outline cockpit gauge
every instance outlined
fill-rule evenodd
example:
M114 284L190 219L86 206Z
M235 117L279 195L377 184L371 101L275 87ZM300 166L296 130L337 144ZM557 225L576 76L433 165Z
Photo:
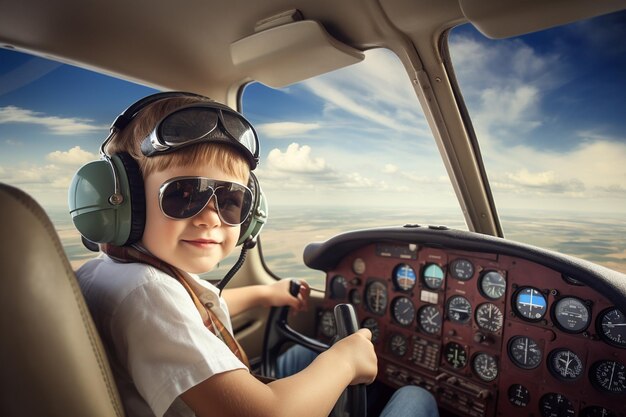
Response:
M491 303L482 303L476 310L476 325L483 330L494 333L498 332L502 329L504 317L502 312L499 307Z
M365 271L366 267L366 265L365 261L361 258L357 258L353 260L352 268L353 272L358 275L362 275Z
M612 360L604 360L594 363L592 366L589 373L590 379L593 385L602 391L615 394L622 394L626 393L626 366L620 362Z
M599 316L597 323L598 332L604 341L614 346L626 348L626 315L616 308L612 308L602 312Z
M419 326L421 330L428 334L435 335L440 334L442 326L442 316L440 312L438 307L434 305L426 305L419 310Z
M457 259L451 262L449 267L450 275L454 278L462 281L466 281L471 279L474 273L474 267L472 263L468 260L464 259Z
M447 363L456 369L460 369L466 366L467 362L467 353L465 349L459 344L455 342L450 342L445 345L444 352L444 357Z
M472 364L472 368L473 370L479 378L486 382L490 382L496 379L498 375L498 366L496 358L492 355L482 352L477 354L473 357Z
M369 317L371 318L366 318L361 324L362 327L370 330L372 334L372 338L371 340L374 345L379 340L380 334L380 329L378 323L376 319Z
M346 278L340 275L336 275L331 279L330 288L330 299L345 299L347 292L347 282Z
M575 410L570 400L561 394L557 393L547 393L541 397L539 406L541 415L543 417L573 417L575 414Z
M352 289L349 294L350 303L356 306L360 305L362 301L360 290L356 289Z
M502 297L506 290L506 281L504 277L500 272L496 271L486 271L481 277L479 281L479 288L481 293L487 298L492 300L496 300Z
M393 277L393 282L396 288L401 291L410 291L415 285L417 279L415 271L412 267L407 264L402 263L398 265L394 268L392 279Z
M508 348L509 357L515 365L523 369L533 369L538 367L542 358L542 351L538 344L532 339L526 336L515 336L509 341Z
M509 402L515 406L520 407L525 407L529 405L530 399L530 393L527 388L520 384L512 384L507 391L508 395Z
M320 330L323 335L329 338L335 337L336 333L336 327L335 320L333 312L329 311L324 311L320 318Z
M589 308L583 301L578 298L572 297L563 297L556 302L553 309L553 313L554 319L558 327L565 332L576 333L584 331L589 325L591 320L591 316Z
M398 333L395 333L390 337L389 342L389 347L391 352L394 356L401 357L405 355L408 349L408 341L406 337Z
M461 296L453 296L448 300L447 307L447 316L450 321L458 323L466 323L470 320L472 312L472 308L470 303L465 297Z
M580 417L616 417L616 415L611 411L603 407L599 406L590 406L583 409L580 414Z
M578 379L582 374L584 369L582 361L578 355L569 349L556 349L549 354L547 364L549 369L554 376L561 380L570 381Z
M538 289L531 287L524 287L517 291L514 297L514 310L523 318L530 321L539 321L544 317L547 311L547 301L545 297Z
M415 315L415 307L413 303L410 298L403 296L394 299L392 303L392 315L395 321L399 324L403 326L409 326L414 321Z
M369 311L375 314L379 315L383 315L385 312L388 300L387 289L386 285L379 281L373 281L368 284L366 291L366 305Z
M423 278L425 286L430 289L435 290L442 288L444 279L444 271L439 265L435 264L429 264L424 267L423 273Z

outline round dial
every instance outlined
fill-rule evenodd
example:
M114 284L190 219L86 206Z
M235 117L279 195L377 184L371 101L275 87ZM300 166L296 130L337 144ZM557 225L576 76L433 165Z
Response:
M443 269L439 265L435 264L429 264L424 267L423 273L423 277L425 285L430 289L434 289L434 290L442 288L443 284L444 274Z
M473 275L474 271L474 267L472 263L465 259L457 259L450 263L449 267L450 275L454 278L462 281L466 281L471 279Z
M336 333L336 327L334 315L331 311L324 311L320 318L320 330L323 335L329 338L335 337Z
M479 328L494 333L500 331L503 325L503 319L504 317L502 311L495 305L491 303L484 303L479 306L476 310L476 322Z
M387 304L387 290L386 285L381 282L377 281L373 281L367 286L366 293L366 304L369 310L373 313L379 315L383 315L385 311Z
M393 272L393 281L396 288L401 291L408 291L412 289L415 285L416 281L416 275L415 271L412 267L407 264L403 263L396 266Z
M558 378L564 380L573 380L577 379L582 375L584 367L582 361L579 356L570 350L566 349L558 349L551 352L548 359L548 369Z
M396 333L391 336L389 343L390 352L396 356L400 357L405 355L408 349L408 342L405 336L400 334Z
M592 383L598 388L603 391L611 393L622 394L626 392L626 368L623 363L611 360L603 360L593 364L589 375Z
M361 258L357 258L353 260L352 268L353 272L358 275L362 275L365 271L366 267L366 265L363 259Z
M515 406L520 407L524 407L528 406L530 399L530 394L527 388L520 384L514 384L509 387L508 392L508 396L509 402Z
M540 411L542 417L572 417L576 414L573 405L566 397L561 394L555 393L548 393L541 397L540 402Z
M465 349L459 344L454 342L450 342L445 345L444 351L444 355L446 362L454 368L459 369L465 367L467 363L467 353Z
M523 369L533 369L540 365L542 357L542 351L536 342L531 338L524 336L515 336L510 341L508 347L509 356L514 364Z
M580 414L580 417L616 417L613 412L603 407L599 406L591 406L583 409Z
M582 300L574 297L565 297L560 299L555 303L553 312L554 314L554 318L558 327L567 332L576 333L582 332L584 330L589 326L591 314L589 309Z
M360 305L362 301L361 292L357 289L352 289L349 294L350 302L355 306Z
M441 333L442 323L442 316L437 306L433 305L426 305L419 310L419 326L421 330L429 334L435 335Z
M612 308L601 313L598 320L598 332L605 341L610 344L619 347L626 347L626 315L616 308Z
M504 277L500 272L496 271L488 271L484 274L483 274L480 280L479 285L480 290L483 295L488 298L494 300L501 298L504 294L506 289L506 281Z
M380 329L377 321L373 318L366 318L361 324L362 327L369 329L372 333L372 338L371 340L374 345L379 340L380 334Z
M447 316L450 321L458 323L466 323L470 320L472 312L471 304L465 297L461 296L454 296L449 299L447 306Z
M332 278L330 285L330 299L345 299L347 292L347 282L346 278L340 275L337 275Z
M497 361L495 357L486 353L479 353L474 356L472 363L472 368L479 378L487 382L493 381L498 375L498 368Z
M518 314L523 318L532 321L537 321L543 318L547 311L547 301L544 295L537 289L530 287L524 287L516 293L514 301L514 307Z
M415 307L412 301L407 297L398 297L392 301L392 313L393 317L397 323L403 326L409 326L413 321L415 317Z

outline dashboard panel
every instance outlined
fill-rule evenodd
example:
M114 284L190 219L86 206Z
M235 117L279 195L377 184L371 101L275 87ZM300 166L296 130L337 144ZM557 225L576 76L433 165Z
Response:
M553 416L626 416L626 321L622 306L590 286L597 270L587 270L584 263L575 265L558 255L522 245L500 246L507 241L430 228L424 235L407 230L350 233L322 244L313 244L305 250L305 263L327 272L326 293L319 316L319 338L330 343L334 335L333 306L340 303L352 303L362 326L370 328L379 361L378 380L395 387L412 384L427 388L436 396L439 406L459 415L469 416L522 415ZM614 273L608 281L626 279L622 274Z

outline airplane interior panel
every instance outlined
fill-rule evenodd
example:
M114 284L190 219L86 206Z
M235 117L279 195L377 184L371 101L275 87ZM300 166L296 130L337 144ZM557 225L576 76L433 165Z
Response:
M318 338L331 343L335 331L332 310L337 303L352 303L361 325L370 329L379 361L379 380L394 387L412 384L427 388L435 394L441 406L458 415L480 416L509 415L574 416L624 416L626 412L626 319L623 313L602 294L561 271L524 258L501 253L447 248L440 244L416 243L379 237L369 242L329 245L325 249L336 258L335 266L326 269L326 295L319 315Z

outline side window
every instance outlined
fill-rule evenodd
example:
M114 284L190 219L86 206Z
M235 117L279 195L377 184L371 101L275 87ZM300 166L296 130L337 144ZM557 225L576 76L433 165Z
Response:
M626 155L626 101L626 50L623 40L626 35L624 11L510 39L496 40L486 38L469 25L454 28L449 37L450 52L460 88L472 118L495 200L506 237L586 259L626 273L626 221L626 166L624 162Z
M269 220L261 236L264 259L269 270L280 277L306 277L314 285L323 286L323 272L309 270L303 263L302 254L306 243L325 240L341 232L364 228L402 225L407 223L446 224L452 227L467 229L461 211L431 132L408 77L399 59L387 49L367 51L365 60L361 63L280 89L271 89L258 83L247 86L243 96L243 111L256 127L260 137L262 152L258 176L269 203Z
M44 209L53 222L72 265L75 269L95 254L84 247L68 213L67 196L69 184L75 172L82 164L98 158L98 148L107 135L112 121L131 102L154 91L149 88L82 69L15 51L0 48L0 164L0 182L22 189L34 198Z

